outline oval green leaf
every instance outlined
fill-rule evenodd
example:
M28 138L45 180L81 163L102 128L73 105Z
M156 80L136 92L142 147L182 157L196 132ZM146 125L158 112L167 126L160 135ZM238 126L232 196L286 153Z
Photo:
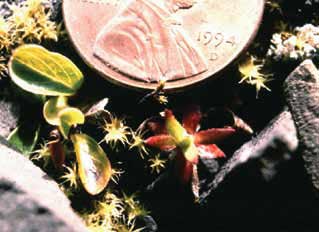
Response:
M74 145L76 156L78 164L78 170L80 179L85 189L88 193L92 195L96 195L100 193L104 190L108 183L111 177L111 164L105 153L96 141L87 135L83 134L75 134L71 136L71 138Z
M23 89L32 93L53 96L57 96L62 95L66 96L75 94L82 84L83 82L83 75L81 72L71 60L58 53L51 52L39 45L23 45L14 50L9 63L9 73L14 83Z
M46 121L50 124L55 126L59 126L59 129L64 138L68 138L68 136L71 126L79 124L83 124L85 120L85 117L83 113L78 109L74 107L69 107L67 103L67 98L63 96L58 96L60 97L53 97L47 101L44 105L43 110L43 115Z
M44 104L43 111L43 115L46 121L50 124L56 126L60 125L60 123L59 112L63 109L67 107L68 107L67 102L67 98L62 96L60 97L55 97L51 98Z
M72 107L67 107L59 112L59 117L60 121L59 128L60 131L64 137L64 138L68 138L69 133L71 126L79 124L83 124L85 120L85 116L84 115L79 109Z

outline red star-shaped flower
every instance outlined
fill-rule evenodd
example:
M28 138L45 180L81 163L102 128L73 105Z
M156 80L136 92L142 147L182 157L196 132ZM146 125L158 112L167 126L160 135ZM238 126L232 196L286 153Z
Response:
M177 121L171 110L165 110L165 118L164 122L149 122L148 125L151 130L155 135L150 137L145 140L146 145L157 148L164 151L176 150L176 169L178 177L182 183L186 184L191 181L194 195L198 197L199 186L197 172L197 165L199 156L213 159L223 157L225 157L224 152L218 148L215 144L235 133L235 129L230 127L222 128L214 128L198 131L202 115L198 106L193 105L189 107L183 115L182 124Z

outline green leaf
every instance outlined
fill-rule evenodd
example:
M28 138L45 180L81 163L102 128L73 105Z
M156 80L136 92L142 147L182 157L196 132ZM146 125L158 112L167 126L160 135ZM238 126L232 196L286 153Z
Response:
M67 98L62 96L58 97L54 97L48 100L45 104L43 108L43 115L46 121L50 124L55 126L59 126L59 129L64 138L68 138L68 136L70 129L73 125L82 124L84 123L85 119L85 117L83 113L78 109L74 107L69 107L67 104Z
M71 60L58 53L51 52L39 45L23 45L14 50L8 66L10 75L14 83L23 89L32 93L53 96L57 96L62 95L66 96L75 94L82 84L83 82L83 76L81 72Z
M197 163L198 161L198 150L194 142L194 139L190 136L189 136L184 139L184 140L179 146L182 151L184 155L187 160L193 163Z
M8 142L13 146L17 148L22 154L29 156L32 151L33 151L38 139L39 135L40 128L39 124L37 124L33 122L25 122L12 131L8 138Z
M41 105L41 106L45 103L46 99L46 96L38 94L34 94L30 92L26 91L18 86L13 82L10 82L10 86L12 87L12 92L20 101L34 105Z
M74 145L76 156L78 164L78 173L81 181L85 189L88 193L92 195L96 195L103 191L107 185L110 179L112 171L111 168L111 164L105 153L96 141L87 135L83 134L75 134L71 136L71 138Z
M51 98L44 104L43 111L43 115L45 119L49 124L57 126L61 124L60 123L59 112L63 109L67 107L68 107L67 102L67 98L62 96L60 97L55 97Z
M171 110L165 110L166 126L167 131L169 135L173 137L176 142L177 145L181 150L187 160L193 163L197 163L198 159L198 153L194 140L193 136L187 134L187 132L185 128L178 122L173 114Z
M79 109L71 107L67 107L59 112L59 117L60 121L59 128L60 131L64 137L65 138L67 138L71 127L73 126L71 125L83 124L85 120L85 116L84 115Z
M166 126L166 127L168 134L172 136L175 140L177 144L179 144L183 142L187 136L187 132L183 127L176 119L171 110L165 110Z

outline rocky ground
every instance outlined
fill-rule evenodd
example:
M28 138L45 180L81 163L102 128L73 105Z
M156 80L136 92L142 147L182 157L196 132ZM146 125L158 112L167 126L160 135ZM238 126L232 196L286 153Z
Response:
M145 227L144 231L214 231L223 232L239 230L248 231L318 231L317 219L319 212L318 184L319 146L318 132L319 102L318 98L319 78L318 69L308 60L274 68L277 72L273 81L269 83L272 92L261 92L257 100L253 88L238 85L238 79L224 77L233 75L237 66L230 67L222 77L204 86L198 87L189 92L169 96L171 108L190 102L199 104L206 111L213 107L230 106L255 129L254 136L239 135L221 146L227 155L227 160L216 162L201 160L199 169L202 189L200 202L194 203L191 193L178 187L174 179L168 178L169 168L167 172L158 176L145 172L145 165L134 157L122 156L124 173L119 182L119 188L129 192L139 192L141 200L150 211L150 216L141 218L137 223ZM72 210L69 201L50 178L28 160L10 148L2 137L0 141L0 224L1 231L85 231L83 224ZM87 76L92 77L81 91L79 101L84 98L107 97L111 100L108 109L120 115L124 114L128 116L128 121L132 126L137 125L144 119L157 113L161 107L154 102L147 102L137 105L143 94L111 85L94 74L82 61L67 41L54 48L78 61L78 64ZM1 80L0 115L0 135L5 138L18 124L22 116L39 107L31 102L23 102L17 93L11 90L9 80ZM282 4L282 11L287 12L286 17L295 25L309 22L316 17L307 5L301 14L298 10L305 3L292 3L286 0ZM267 19L273 16L267 11L257 41L270 40L267 30ZM61 19L60 1L53 1L53 19L57 20ZM83 197L75 197L71 203L73 208L78 209L83 202ZM6 8L3 4L1 14L7 14ZM218 120L209 123L219 124Z

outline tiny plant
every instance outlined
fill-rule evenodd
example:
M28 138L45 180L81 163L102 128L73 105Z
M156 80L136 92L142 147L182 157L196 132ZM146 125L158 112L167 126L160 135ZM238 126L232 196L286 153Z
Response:
M40 94L48 97L43 108L43 115L47 123L53 126L52 132L56 130L54 138L50 141L38 152L36 157L43 157L49 153L56 168L60 168L64 165L65 159L65 149L63 145L63 141L68 141L72 142L75 151L77 163L77 169L73 168L67 168L67 173L62 177L73 187L77 186L75 170L80 179L85 190L90 194L94 195L98 194L104 190L110 179L112 171L110 162L102 149L94 139L87 135L75 132L72 128L84 123L85 119L84 113L76 107L72 107L68 105L68 96L74 95L81 86L84 78L81 72L72 61L60 54L51 52L38 45L22 45L14 51L9 63L9 73L13 82L21 88L34 94Z
M105 132L105 136L103 140L104 141L110 145L112 149L114 149L118 143L124 145L129 143L127 135L128 136L130 133L129 128L126 126L123 120L112 115L110 115L110 121L105 121L103 126L102 127L102 128Z
M136 148L141 157L144 158L144 155L148 155L149 152L145 146L144 140L143 138L147 132L140 129L139 129L134 132L131 132L132 137L132 141L130 145L129 149L133 149Z
M182 124L176 119L172 111L167 109L164 114L164 122L152 122L150 128L155 134L144 141L148 146L155 147L163 151L174 151L176 155L175 158L177 177L183 185L191 183L192 190L196 199L199 195L199 185L197 171L197 167L199 156L211 159L219 158L225 156L224 152L223 152L214 144L230 136L235 133L235 129L230 127L222 128L215 128L199 131L199 126L202 116L201 112L197 106L190 106L185 112L182 120ZM157 156L152 161L152 165L155 169L164 165L163 161L159 160Z
M46 122L51 128L49 139L38 150L31 152L31 159L42 163L45 169L51 162L54 168L62 174L59 178L61 188L67 196L71 197L83 187L88 194L96 197L93 210L82 214L90 231L140 231L135 225L135 218L148 213L133 196L129 199L126 195L122 199L118 197L109 190L105 191L110 179L116 184L123 171L111 167L111 163L101 146L90 136L81 132L81 125L93 118L95 122L103 121L102 129L105 134L102 141L108 144L112 150L119 145L128 145L130 149L136 149L142 156L148 153L143 140L144 133L140 130L133 132L131 128L125 125L124 120L114 116L108 111L104 109L109 99L104 99L83 111L76 107L69 105L69 97L75 95L82 86L84 79L83 74L72 61L60 54L51 52L39 45L30 44L21 46L14 50L8 66L10 77L15 84L26 91L45 97L42 113ZM31 140L27 147L15 134L10 138L13 145L17 144L26 151L33 149L36 139ZM35 128L34 132L37 139L39 129ZM101 199L100 197L104 192L105 196Z
M257 97L259 92L262 88L263 88L269 91L271 90L264 84L269 81L269 74L263 74L261 71L263 67L264 63L263 62L258 60L253 56L248 56L241 62L240 63L238 68L241 76L241 81L240 79L239 83L243 83L244 82L248 84L252 85L256 87Z
M77 189L78 187L78 181L76 165L74 164L70 167L66 166L66 172L60 177L63 181L62 184L66 183L68 184L70 188Z
M161 159L160 155L159 154L154 157L155 158L151 158L149 159L150 165L151 170L152 168L152 172L160 173L163 168L165 168L166 159L165 161L165 159Z

